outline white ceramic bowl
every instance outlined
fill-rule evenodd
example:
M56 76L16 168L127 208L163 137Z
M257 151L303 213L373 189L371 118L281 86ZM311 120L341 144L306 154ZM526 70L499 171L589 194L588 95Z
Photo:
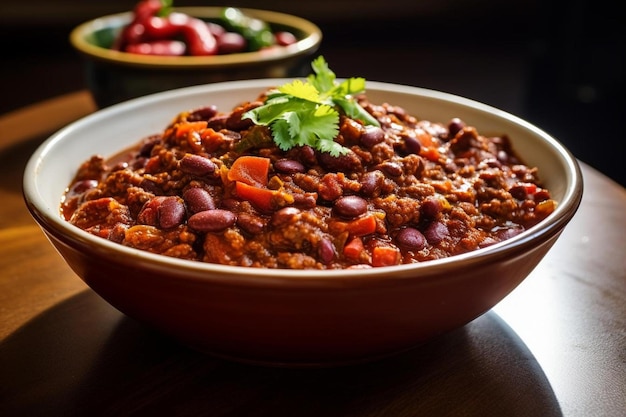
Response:
M179 111L214 103L224 111L270 87L286 83L286 79L265 79L220 83L171 91L137 99L107 108L71 124L46 140L30 159L24 174L24 192L26 204L46 235L71 267L92 289L121 311L196 349L216 355L249 362L304 366L341 364L369 360L412 348L429 339L463 325L486 312L513 290L534 268L557 239L578 208L582 193L582 178L577 162L561 144L538 128L512 115L477 102L439 92L404 86L373 82L367 84L367 95L373 103L387 102L401 106L418 117L434 121L447 121L457 116L483 133L507 133L514 147L526 162L539 168L541 180L560 204L550 216L534 227L508 240L480 250L444 259L416 264L360 270L306 270L302 271L233 267L176 259L129 248L86 233L62 219L59 212L60 199L79 165L93 154L112 155L150 134L160 132Z

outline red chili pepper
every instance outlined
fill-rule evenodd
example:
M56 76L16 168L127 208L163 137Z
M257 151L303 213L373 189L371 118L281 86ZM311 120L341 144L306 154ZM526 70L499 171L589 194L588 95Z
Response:
M156 15L163 7L163 3L159 0L144 0L137 3L133 11L134 17L134 22L140 22L146 20L151 17Z
M181 31L181 26L187 24L188 16L181 13L172 13L165 17L153 16L144 21L145 29L148 36L154 39L170 39L178 35Z
M188 23L180 28L189 49L189 54L194 56L215 55L218 53L218 45L216 39L205 22L198 18L188 17Z
M181 35L186 42L188 54L193 56L212 55L217 54L218 50L217 41L210 29L205 22L200 19L181 13L172 13L165 17L153 16L143 22L147 36L152 39L169 39Z
M124 28L120 34L115 40L111 48L115 50L124 51L128 45L130 45L147 41L146 33L144 23L134 22Z
M136 43L127 45L125 48L125 52L145 55L166 56L181 56L185 54L186 46L184 42L171 40L160 40L156 41Z
M115 50L126 50L128 45L146 42L151 40L147 34L145 24L149 19L157 14L163 7L161 0L145 0L137 3L133 11L133 19L122 31L113 44L111 48Z

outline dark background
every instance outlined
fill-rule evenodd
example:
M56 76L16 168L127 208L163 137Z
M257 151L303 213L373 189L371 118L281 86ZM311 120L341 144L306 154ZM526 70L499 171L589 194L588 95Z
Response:
M355 1L351 0L320 0L313 2L299 2L295 0L235 1L212 3L205 1L173 1L178 6L228 6L262 8L299 15L316 23L324 33L320 52L339 77L362 76L369 80L399 83L440 90L480 101L522 117L556 137L579 158L626 186L624 115L624 17L616 2L605 0L542 1L538 0L418 0ZM3 79L0 95L0 113L5 113L38 101L85 87L80 58L70 47L67 35L75 25L98 16L131 10L136 1L55 0L15 1L2 0L0 7L0 47L3 54L0 75Z

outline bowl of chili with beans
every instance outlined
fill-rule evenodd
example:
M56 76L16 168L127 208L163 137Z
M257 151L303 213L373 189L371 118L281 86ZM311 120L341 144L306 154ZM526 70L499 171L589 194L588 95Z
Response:
M374 127L342 115L337 140L350 151L337 157L303 145L284 151L268 140L268 128L255 125L241 115L263 103L267 91L292 79L261 79L210 84L164 92L114 105L69 125L45 141L30 159L23 178L26 205L52 244L79 277L115 308L195 349L223 358L252 363L285 366L331 366L367 361L404 351L464 325L489 310L522 282L553 245L578 208L583 186L579 166L568 150L542 130L517 117L484 104L437 91L371 81L358 103L380 123Z
M166 18L157 15L161 0L143 0L138 2L134 10L100 17L80 24L70 32L70 43L83 59L86 84L99 108L141 96L172 89L215 82L272 77L294 77L304 75L309 56L316 52L322 42L322 32L316 24L300 17L275 11L246 8L218 7L174 7ZM259 24L264 30L253 30ZM148 24L152 19L158 22ZM252 29L243 25L253 25Z

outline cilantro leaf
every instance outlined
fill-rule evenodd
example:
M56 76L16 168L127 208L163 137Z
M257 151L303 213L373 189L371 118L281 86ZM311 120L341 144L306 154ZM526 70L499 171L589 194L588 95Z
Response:
M304 143L317 149L317 143L321 140L333 140L338 134L338 128L339 116L338 112L331 107L326 105L320 105L312 112L307 111L298 113L301 122L297 133L294 129L291 136L301 138L301 141L297 141L299 144Z
M377 120L369 113L354 101L343 99L345 98L336 98L334 101L338 106L342 108L344 112L348 117L361 120L369 125L373 125L378 126L379 124Z
M313 85L304 83L300 80L296 80L291 83L288 83L282 86L278 89L281 93L306 100L314 102L320 102L319 92Z
M323 57L320 56L314 60L311 65L313 70L315 74L311 74L307 77L307 81L316 88L319 92L328 92L334 87L335 83L336 77L335 73L331 70Z
M378 125L378 121L360 106L353 96L365 92L365 78L353 77L338 84L334 73L321 55L311 63L314 73L307 77L306 81L296 80L267 92L267 98L264 104L245 113L241 118L250 119L257 125L269 126L275 143L281 150L288 150L295 146L308 145L321 152L328 152L335 157L346 153L350 150L334 141L339 132L340 111L349 117L360 120L365 124Z

